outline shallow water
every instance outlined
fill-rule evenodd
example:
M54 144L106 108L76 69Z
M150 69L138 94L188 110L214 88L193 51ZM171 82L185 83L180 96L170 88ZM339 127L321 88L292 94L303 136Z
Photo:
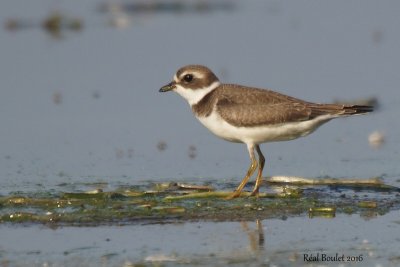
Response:
M38 266L131 266L141 263L148 264L160 262L165 266L185 265L198 266L222 266L229 264L236 266L259 266L263 264L278 266L354 266L354 260L357 266L398 266L400 259L398 249L399 236L392 236L399 226L399 211L367 220L357 215L341 215L333 219L297 217L284 220L278 219L262 220L258 228L256 222L204 222L155 225L146 225L94 227L65 227L54 229L37 226L24 227L0 226L0 250L3 266L19 266L23 265ZM334 262L322 261L322 255L335 256L337 252L339 256L344 255L349 262ZM304 259L305 255L318 254L321 261L308 264Z
M209 12L198 11L127 13L130 22L125 29L109 26L115 14L99 12L99 0L56 2L49 0L0 2L0 20L5 24L11 18L31 25L23 30L10 31L3 27L0 31L0 197L18 194L52 195L61 192L79 192L93 189L92 185L110 190L123 186L155 182L185 181L199 184L230 185L219 189L231 190L239 183L250 161L244 145L229 143L215 138L194 119L187 104L175 94L159 94L157 89L171 80L176 69L182 65L196 63L208 65L225 82L269 88L310 101L326 102L377 97L380 108L371 115L332 121L308 137L289 142L262 145L267 161L264 175L291 175L309 177L383 178L386 184L400 187L400 127L397 122L400 114L399 77L399 2L364 0L363 5L343 0L326 3L311 1L229 1L234 8L218 8ZM224 265L232 262L238 265L258 265L263 263L280 266L307 264L301 261L304 252L347 253L351 256L364 255L363 266L395 266L399 264L398 215L398 208L369 219L339 214L333 219L316 218L310 219L304 214L284 220L270 219L261 221L265 237L264 248L255 248L249 240L249 232L254 233L255 221L248 222L249 231L239 222L202 222L161 225L134 225L98 227L63 227L52 230L43 225L0 225L0 264L5 265L69 265L127 265L164 257L164 262L194 265ZM58 37L45 31L39 25L55 10L69 17L82 19L84 23L81 31L65 30ZM383 132L386 142L377 150L368 145L368 136L375 131Z
M345 1L324 5L301 1L283 3L254 1L247 5L235 1L236 9L205 14L164 14L133 17L131 26L120 30L107 26L109 15L95 11L99 1L56 3L41 1L22 8L17 0L1 3L0 17L4 20L11 18L31 20L39 22L53 10L58 10L70 16L81 17L85 23L81 32L66 31L61 39L54 39L39 28L11 32L1 29L2 50L0 104L1 166L2 187L30 187L40 183L50 186L64 182L124 180L134 183L143 180L181 178L233 178L240 180L250 162L244 145L230 143L216 138L194 119L187 104L176 94L159 94L158 88L171 80L176 69L184 64L199 63L209 65L223 81L271 88L309 101L330 102L336 99L351 100L377 96L381 107L375 114L332 121L308 137L286 142L262 145L267 161L265 175L282 175L348 177L362 177L385 176L390 184L400 173L399 164L400 125L394 123L400 112L397 69L400 59L396 52L400 39L397 34L398 17L392 2L375 9L373 0L361 8ZM377 151L368 146L368 135L377 130L386 134L386 144ZM181 33L190 29L193 33L193 46L181 41ZM376 43L372 38L374 31L382 32L382 40ZM189 157L191 145L196 148L195 159ZM157 149L160 142L167 144L164 150ZM356 9L360 13L356 20L353 13Z

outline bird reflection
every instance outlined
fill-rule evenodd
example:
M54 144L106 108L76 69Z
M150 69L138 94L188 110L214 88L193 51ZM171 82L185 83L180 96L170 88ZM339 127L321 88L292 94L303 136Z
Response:
M248 222L241 222L241 226L243 230L248 236L250 248L252 252L259 252L263 250L264 248L265 241L263 228L261 220L257 219L255 223L256 223L256 229L251 229L248 224Z

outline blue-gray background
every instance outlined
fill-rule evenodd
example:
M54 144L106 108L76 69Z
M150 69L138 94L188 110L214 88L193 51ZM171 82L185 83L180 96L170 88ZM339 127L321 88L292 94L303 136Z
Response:
M0 21L4 23L11 18L39 22L55 10L84 20L84 29L78 33L67 30L60 39L53 38L39 27L11 32L0 28L0 183L3 191L28 190L38 185L46 189L61 182L94 182L98 181L132 183L148 180L198 179L199 183L207 179L231 179L239 181L245 173L249 160L244 145L228 143L213 136L194 118L188 105L176 94L160 94L157 89L170 81L177 68L187 64L203 64L212 68L222 81L269 88L307 100L318 102L330 102L336 99L351 100L376 96L382 108L372 115L338 120L329 123L310 136L295 141L262 145L267 161L264 175L332 176L337 177L363 177L382 176L392 184L400 174L399 162L400 66L399 1L304 1L230 1L237 7L231 11L218 10L208 13L163 13L131 16L129 28L117 29L108 25L110 14L98 13L98 1L2 0L0 4ZM380 149L372 149L368 144L368 135L376 129L385 133L387 143ZM188 157L190 145L196 147L196 157L192 159ZM157 145L161 142L168 146L160 152ZM58 95L62 101L57 105L54 99Z

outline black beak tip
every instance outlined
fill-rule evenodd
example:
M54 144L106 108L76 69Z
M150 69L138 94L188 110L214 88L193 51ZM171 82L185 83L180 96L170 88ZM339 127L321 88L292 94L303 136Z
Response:
M167 92L173 90L174 88L175 83L173 82L170 83L164 86L159 89L159 92Z

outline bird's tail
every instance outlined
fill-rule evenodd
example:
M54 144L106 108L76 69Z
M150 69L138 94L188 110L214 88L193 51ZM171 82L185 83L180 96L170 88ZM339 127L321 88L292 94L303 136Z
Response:
M332 114L330 115L346 116L364 114L368 113L373 111L373 106L363 105L349 105L329 104L314 104L316 105L311 105L310 107L312 111L311 113L311 117L316 117L318 116Z
M363 114L371 112L375 109L374 108L373 106L363 105L351 105L349 106L343 106L344 114L345 115L350 115Z

